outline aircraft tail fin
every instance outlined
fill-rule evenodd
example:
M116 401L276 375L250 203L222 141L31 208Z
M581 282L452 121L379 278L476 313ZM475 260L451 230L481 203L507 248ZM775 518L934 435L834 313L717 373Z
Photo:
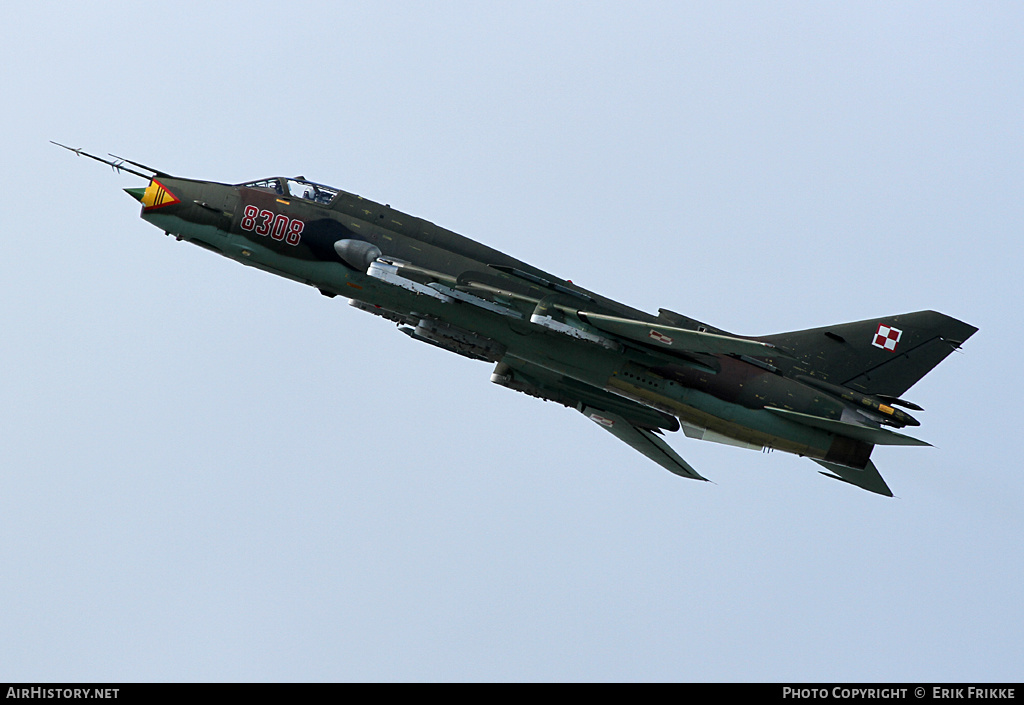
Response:
M788 352L795 360L780 359L773 361L778 366L806 370L806 374L827 382L844 386L870 394L898 398L977 331L976 327L935 311L920 311L849 323L759 337L757 340L773 344Z

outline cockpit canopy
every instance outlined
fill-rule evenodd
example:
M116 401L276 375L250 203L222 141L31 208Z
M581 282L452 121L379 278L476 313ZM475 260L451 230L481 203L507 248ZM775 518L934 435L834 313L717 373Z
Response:
M302 199L325 205L329 204L340 191L337 189L307 181L301 177L290 178L274 177L245 183L240 186L266 190L274 192L279 195Z

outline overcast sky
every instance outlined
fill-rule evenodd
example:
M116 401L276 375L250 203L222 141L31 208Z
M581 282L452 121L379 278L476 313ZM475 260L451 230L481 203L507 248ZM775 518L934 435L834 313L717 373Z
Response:
M405 680L1020 681L1022 674L1022 294L1024 7L1018 2L595 3L35 2L8 6L0 31L3 108L0 466L0 681ZM931 308L977 325L981 332L904 396L926 407L917 434L936 448L879 448L872 457L897 497L889 500L822 477L810 460L707 444L674 433L667 439L711 484L671 476L575 412L488 383L491 367L418 343L338 300L170 239L138 218L139 205L120 190L142 182L49 145L51 139L102 154L110 151L171 173L228 182L299 173L428 219L640 309L670 308L740 334L765 334Z

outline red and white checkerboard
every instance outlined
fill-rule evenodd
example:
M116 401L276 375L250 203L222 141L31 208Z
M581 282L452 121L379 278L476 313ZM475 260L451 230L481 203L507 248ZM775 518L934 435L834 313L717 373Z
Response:
M650 338L660 343L671 346L673 343L673 338L659 332L655 330L650 330L649 335Z
M896 350L897 346L902 335L902 331L893 327L882 324L880 324L873 338L872 343L873 346L892 352Z

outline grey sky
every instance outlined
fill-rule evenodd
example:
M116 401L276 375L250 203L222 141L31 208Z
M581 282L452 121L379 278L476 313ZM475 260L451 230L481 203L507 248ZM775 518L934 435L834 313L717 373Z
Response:
M1021 324L1024 11L1018 3L300 3L103 3L98 6L40 2L8 8L0 32L4 100L0 355L3 364L0 524L0 680L141 680L558 679L946 681L1020 680L1022 672ZM898 497L888 500L821 477L812 462L669 437L674 448L714 483L686 482L663 471L577 414L488 384L489 367L411 341L387 324L302 287L176 242L137 219L138 206L120 190L139 181L48 145L49 139L124 156L181 175L231 182L295 174L389 203L642 309L671 308L740 334L771 333L932 307L981 327L978 334L906 395L926 408L919 435L937 447L877 449L874 460Z

